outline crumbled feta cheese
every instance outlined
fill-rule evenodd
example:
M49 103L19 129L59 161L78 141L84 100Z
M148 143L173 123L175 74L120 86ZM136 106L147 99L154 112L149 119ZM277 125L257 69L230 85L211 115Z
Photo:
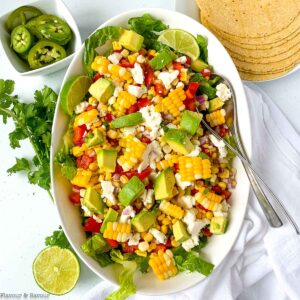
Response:
M133 77L133 80L136 82L134 83L143 84L144 80L144 75L143 70L140 65L139 63L135 63L133 68L130 69Z
M162 151L160 146L158 142L156 141L154 141L147 145L147 146L143 154L141 161L142 161L138 167L137 170L139 173L149 166L150 162L155 161L153 162L158 162L162 157Z
M184 249L189 252L191 249L198 245L199 241L199 240L198 236L192 236L192 237L185 241L181 244Z
M187 61L187 57L186 56L182 56L178 58L174 61L181 63L181 64L185 64Z
M225 199L224 202L223 200L221 204L222 206L222 211L227 212L229 211L230 205Z
M144 242L140 242L138 246L138 249L143 252L147 251L149 248L149 243L146 241L142 241Z
M153 198L154 193L154 190L152 189L145 190L147 189L145 189L141 197L142 203L143 201L144 206L151 205L154 201L154 196Z
M87 216L92 216L93 214L86 206L82 205L81 206L81 207L84 212Z
M128 241L128 245L131 246L140 244L139 243L140 237L140 233L134 233L136 234L132 234L129 239Z
M199 156L199 155L201 151L200 147L198 146L196 146L193 151L186 155L190 157L195 157Z
M167 127L172 129L176 129L178 127L174 124L172 123L168 123L170 124L167 124Z
M188 232L193 236L198 236L201 230L202 229L207 225L209 224L208 220L204 219L205 220L197 220L194 222L189 224L187 227Z
M176 173L175 176L176 182L179 187L183 190L185 190L187 187L192 185L192 182L188 181L182 181L181 179L181 175L178 173Z
M149 230L149 234L150 232L156 240L156 244L157 243L165 244L167 239L165 234L154 228L152 228Z
M185 215L183 219L182 219L184 223L187 223L185 224L189 225L195 222L196 219L196 215L197 213L195 209L189 209L185 211Z
M117 98L119 94L123 89L123 87L119 85L115 85L114 94L113 92L113 97Z
M83 112L84 112L84 111L89 105L90 104L86 101L84 101L80 103L77 105L76 104L75 110L75 114L79 114Z
M129 85L128 88L128 92L132 95L138 98L140 98L143 94L147 93L147 88L145 87L136 86L132 85Z
M117 98L113 96L108 99L108 104L111 106L115 103L116 99Z
M176 86L176 88L182 87L183 89L184 87L184 83L182 82L178 82Z
M221 158L225 158L227 155L227 150L225 144L222 140L218 140L214 135L210 134L209 137L209 138L211 141L213 145L217 147L220 155L218 156Z
M222 217L227 218L228 217L228 213L226 212L216 211L212 214L216 217Z
M131 126L129 127L125 127L123 128L123 132L124 136L127 136L131 134L131 135L135 136L137 127L135 126Z
M141 64L145 62L146 60L144 56L142 55L138 55L137 60L136 61Z
M231 98L232 94L231 96L231 92L230 89L223 83L221 83L216 86L216 94L221 100L225 102L226 101Z
M158 79L162 80L163 84L167 90L171 88L171 83L176 79L179 74L179 71L177 70L170 72L160 72L159 76L158 74Z
M185 195L187 196L179 196L178 199L178 203L183 207L188 209L193 208L193 205L194 207L196 201L194 196L189 195Z
M151 129L149 136L150 139L153 140L157 138L160 127L161 121L162 123L162 118L160 113L155 111L154 106L152 105L141 108L139 111L141 112L144 122L143 124L147 127Z
M114 52L114 53L108 56L108 58L112 64L118 64L122 57L122 55L120 53L116 52Z
M116 199L114 193L114 189L115 189L111 182L112 181L106 181L102 180L100 181L102 189L102 193L101 195L102 197L107 199L114 204L116 204Z
M81 198L84 197L86 190L87 189L80 189L79 194L80 192L80 196Z
M128 205L128 206L124 208L120 217L120 218L119 222L122 223L128 223L129 219L134 217L136 213L135 212L132 206L130 205Z
M95 221L99 223L102 223L103 219L103 215L101 219L101 215L94 215L92 216Z
M128 57L129 53L130 52L126 49L124 49L121 51L121 55L124 57Z

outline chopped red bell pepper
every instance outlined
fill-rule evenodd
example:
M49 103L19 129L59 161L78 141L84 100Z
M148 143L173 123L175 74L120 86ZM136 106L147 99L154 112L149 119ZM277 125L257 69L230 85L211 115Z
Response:
M130 108L127 109L126 113L129 114L137 112L139 109L138 104L137 103L133 104Z
M137 102L137 104L139 109L140 109L146 106L151 105L152 101L151 103L151 99L145 98L141 99Z
M206 227L202 229L202 232L204 236L211 237L212 235L212 234L209 229L210 228Z
M76 164L78 168L88 169L90 164L95 161L95 157L90 157L89 155L85 154L81 156L76 159Z
M132 64L127 60L124 58L120 60L119 64L121 67L128 68L134 68L134 64Z
M98 73L96 73L92 80L94 81L92 82L94 82L103 77L104 76Z
M145 83L148 89L149 88L152 86L152 85L154 81L154 70L152 68L148 67L147 68L145 71Z
M196 111L196 103L194 99L194 98L190 99L187 99L183 101L184 104L186 109L192 111Z
M157 253L159 250L163 250L161 251L165 252L167 248L166 245L162 244L157 244L155 249L152 251Z
M197 203L196 206L197 208L206 212L210 211L207 209L199 203Z
M191 58L188 56L186 56L186 60L187 58L186 63L188 65L192 64L191 63Z
M220 125L219 128L218 133L219 131L219 135L223 138L227 135L229 131L228 127L223 126L225 125Z
M222 195L223 190L222 190L220 186L216 185L212 187L212 191L219 195Z
M160 95L158 96L163 96L164 94L164 90L165 92L163 85L159 83L156 83L158 84L154 84L156 85L154 86L156 94Z
M182 67L183 67L181 63L179 62L175 62L177 61L173 62L173 68L176 70L181 71Z
M116 211L118 211L120 209L119 205L118 206L117 204L112 206L110 207Z
M136 176L141 180L143 180L148 177L151 173L152 169L150 167L146 168L146 169L139 173L135 171L129 171L122 173L127 176L128 179L130 179L134 176Z
M143 48L139 50L139 54L145 56L147 54L147 50Z
M149 137L143 136L141 138L141 142L148 144L152 143L151 142L151 139L147 138Z
M117 247L119 244L117 241L110 239L105 238L105 241L113 248Z
M168 238L165 245L166 245L166 248L172 248L173 247L171 243L171 239L169 238Z
M178 163L174 163L173 167L175 171L178 171L179 169L179 164Z
M74 144L79 146L82 145L84 139L83 138L85 132L87 128L85 124L83 124L83 125L75 127L74 130L73 140Z
M69 200L74 204L80 204L80 196L79 192L71 192L69 195Z
M197 82L191 82L189 85L187 90L186 91L186 95L187 99L194 99L195 95L196 92L199 86L199 83Z
M206 68L202 70L201 73L203 76L204 77L208 79L210 78L211 74L211 70L208 68Z
M102 225L102 222L100 223L97 222L94 218L90 217L87 221L84 226L84 230L86 231L98 233L100 232L100 229Z
M94 107L96 106L90 105L88 105L85 110L85 111L89 111L96 108Z
M198 190L194 188L194 189L191 190L191 195L193 196L199 192L199 190Z
M224 195L225 200L229 200L229 198L230 198L232 193L231 192L227 190L223 190L222 193L223 197Z
M113 119L113 117L111 113L108 113L105 115L105 119L107 122L111 122Z
M138 245L133 245L129 246L128 243L129 242L126 242L123 247L123 251L127 253L131 253L131 254L135 253L136 250L138 250Z
M116 165L115 172L114 170L113 175L117 174L120 175L124 173L124 171L122 167L117 163Z

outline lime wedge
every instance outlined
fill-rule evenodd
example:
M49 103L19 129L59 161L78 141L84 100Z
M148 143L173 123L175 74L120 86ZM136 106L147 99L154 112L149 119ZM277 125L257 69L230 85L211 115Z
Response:
M159 36L158 41L170 47L176 51L189 56L192 60L196 60L199 56L200 54L200 50L196 40L194 36L187 32L183 30L177 29L167 29Z
M57 246L52 246L54 247L49 247L41 251L36 258L33 264L33 274L35 279L37 283L45 292L56 295L62 295L68 293L76 284L78 280L80 273L80 267L79 262L76 256L72 251L67 249L63 249Z
M89 88L92 83L92 79L89 77L84 75L80 75L73 78L67 81L64 85L62 89L60 94L61 104L62 107L67 114L72 115L74 110L75 106L81 102L88 91Z

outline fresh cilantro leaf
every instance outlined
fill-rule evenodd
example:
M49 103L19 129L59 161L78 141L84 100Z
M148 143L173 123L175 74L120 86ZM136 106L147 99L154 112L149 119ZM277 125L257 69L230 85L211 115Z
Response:
M0 94L11 94L14 90L14 81L10 80L6 80L0 79Z
M68 179L71 180L73 179L77 172L77 169L75 161L73 157L68 153L69 149L68 148L67 150L65 146L60 149L60 150L55 156L55 162L59 164L60 164L61 170L62 175Z
M58 246L61 248L63 248L72 249L70 244L65 234L61 228L60 226L58 230L54 231L52 235L45 238L45 245L48 246Z
M11 174L14 173L21 171L29 171L31 170L29 161L27 159L23 158L19 159L20 158L16 158L16 162L15 165L8 169L7 172Z
M25 129L16 127L14 131L9 134L10 145L13 149L21 147L20 146L20 140L23 140L27 138L27 133L23 130Z

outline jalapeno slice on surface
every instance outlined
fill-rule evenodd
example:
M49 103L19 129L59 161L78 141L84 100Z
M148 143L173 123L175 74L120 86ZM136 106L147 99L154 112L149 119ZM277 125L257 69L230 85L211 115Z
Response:
M9 16L5 24L8 31L10 32L16 27L19 25L24 25L27 21L40 15L42 15L42 10L41 12L38 8L31 6L21 6L12 12Z
M72 33L71 29L68 24L57 16L49 15L42 15L27 23L26 27L27 26L31 32L35 35L40 39L46 39L54 42L61 45L65 45L70 41L72 37Z
M32 46L34 39L32 35L27 29L24 25L20 25L16 27L15 27L12 32L11 35L11 44L15 52L19 53L24 53Z
M53 42L45 40L42 40L32 47L28 55L28 61L31 68L34 69L40 68L47 65L54 63L66 57L66 53L65 49L61 46Z

